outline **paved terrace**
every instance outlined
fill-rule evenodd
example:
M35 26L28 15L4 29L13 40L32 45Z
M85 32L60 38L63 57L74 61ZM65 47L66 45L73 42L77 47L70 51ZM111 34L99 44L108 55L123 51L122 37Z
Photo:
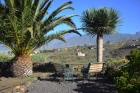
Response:
M87 80L82 81L84 80L82 79L76 79L76 77L74 82L73 82L70 80L66 81L66 83L64 83L61 81L60 81L61 83L60 83L57 81L55 81L51 78L47 78L41 77L41 78L33 82L33 84L26 89L26 93L118 93L117 89L113 82L109 80L106 78L102 79L104 78L99 78L97 81L96 78L93 77L89 83ZM62 80L61 77L60 80Z

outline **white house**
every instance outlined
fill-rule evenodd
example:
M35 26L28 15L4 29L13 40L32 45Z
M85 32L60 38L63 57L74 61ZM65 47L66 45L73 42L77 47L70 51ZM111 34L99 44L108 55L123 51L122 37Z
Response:
M85 54L81 52L77 52L77 56L85 56Z

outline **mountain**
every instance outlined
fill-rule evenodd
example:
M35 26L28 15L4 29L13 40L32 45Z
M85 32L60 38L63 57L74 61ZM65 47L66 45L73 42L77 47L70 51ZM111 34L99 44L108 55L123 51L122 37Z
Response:
M96 36L94 37L89 36L85 34L81 36L74 34L67 34L63 37L66 39L66 43L62 42L63 41L54 40L48 44L46 46L45 44L45 49L48 49L61 48L76 46L81 46L85 44L87 45L96 44ZM136 32L136 34L127 34L117 33L109 35L107 35L103 37L104 41L105 44L107 41L114 42L118 42L130 40L139 39L140 37L140 32Z
M72 34L68 34L64 35L64 37L66 41L66 43L63 42L59 40L54 40L49 43L45 45L38 49L41 50L46 50L51 49L62 48L76 46L81 46L86 44L87 45L91 45L96 44L96 35L95 37L91 37L85 34L81 36L77 35L78 34L70 33ZM127 34L117 33L109 35L107 35L103 37L104 41L105 44L107 41L114 42L126 41L131 40L140 39L140 31L138 32L135 33L137 34ZM0 52L7 52L10 50L3 45L3 44L0 44Z
M135 35L139 35L140 37L140 30L138 33L137 31Z

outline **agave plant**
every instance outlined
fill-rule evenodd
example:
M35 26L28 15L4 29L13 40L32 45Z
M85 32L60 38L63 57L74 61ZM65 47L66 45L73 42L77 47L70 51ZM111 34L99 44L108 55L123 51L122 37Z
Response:
M51 0L4 0L4 3L0 3L0 12L1 10L0 19L0 42L8 47L15 55L15 57L11 60L12 64L12 68L13 76L15 77L19 77L28 76L32 75L32 62L30 58L30 54L35 50L39 48L43 45L50 42L50 41L54 39L58 39L65 42L65 40L63 37L64 34L73 32L79 34L80 36L80 33L74 29L77 28L71 18L78 15L72 15L64 16L58 15L60 12L69 9L73 10L74 8L68 5L72 3L73 2L69 1L63 4L54 10L53 12L49 13L48 8L52 5L53 1ZM55 27L61 25L61 24L65 24L69 26L70 26L71 29L59 31L59 32L51 34L49 34L50 32L55 31Z
M103 35L108 35L113 33L117 31L116 29L117 27L121 22L119 12L112 8L102 7L104 8L95 9L97 8L90 8L85 11L83 11L83 13L81 17L82 27L82 28L84 31L85 32L89 35L93 37L93 36L97 35L97 40L96 38L97 42L96 40L97 44L97 62L102 62L103 60Z

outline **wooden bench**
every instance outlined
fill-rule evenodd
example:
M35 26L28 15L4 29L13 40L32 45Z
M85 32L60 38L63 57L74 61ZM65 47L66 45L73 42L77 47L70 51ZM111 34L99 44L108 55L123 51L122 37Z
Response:
M73 68L68 67L70 68L65 68L67 67L62 64L58 63L51 63L54 65L55 71L55 79L60 76L63 77L63 80L65 83L66 79L71 78L72 78L73 82L74 81L73 76L74 72L75 71L71 69Z
M104 78L104 71L105 73L104 68L104 64L106 63L89 63L87 68L83 68L81 72L82 72L83 76L83 78L87 78L89 80L92 73L95 74L97 79L98 79L98 74L102 74Z

